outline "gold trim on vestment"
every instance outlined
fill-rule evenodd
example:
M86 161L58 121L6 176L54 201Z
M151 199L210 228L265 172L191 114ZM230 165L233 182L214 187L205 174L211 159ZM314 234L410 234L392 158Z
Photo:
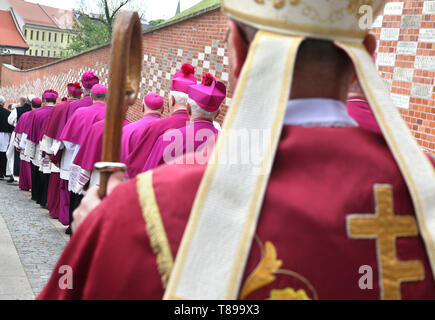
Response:
M251 45L248 56L240 77L236 92L235 92L232 105L228 113L214 152L210 160L201 182L188 224L181 243L174 272L171 276L171 281L164 298L168 300L176 300L180 299L174 292L178 286L180 278L190 245L201 216L205 202L209 195L210 187L214 178L218 163L221 150L225 148L225 143L228 139L229 132L238 113L240 106L241 99L243 98L249 75L253 65L259 43L263 37L285 38L286 39L292 38L293 42L288 53L287 63L285 67L286 76L282 83L282 92L280 98L280 107L275 118L274 125L271 129L272 133L272 145L277 146L282 128L283 119L290 90L296 56L297 51L304 38L300 37L291 37L287 36L260 30ZM267 182L269 175L260 176L256 187L254 191L257 196L253 198L254 200L247 209L250 213L245 225L244 231L241 238L239 250L240 254L252 245L248 238L257 220L257 209L261 205L263 198L260 193L267 187ZM236 262L231 277L234 281L231 281L230 286L227 291L226 299L231 299L238 294L238 282L234 280L240 273L240 269L244 267L245 259ZM274 157L272 157L268 162L272 162ZM273 149L275 153L277 148Z
M253 54L249 54L240 78L238 85L238 89L236 90L232 105L225 119L220 137L217 141L217 144L209 162L198 190L197 196L193 207L191 217L188 222L178 253L178 261L180 267L175 269L171 279L173 285L167 289L165 296L166 300L180 300L171 290L177 288L181 271L187 256L188 245L184 246L184 243L189 244L191 241L199 220L199 214L202 210L207 196L207 191L209 188L215 173L219 157L219 152L222 148L222 146L228 135L228 129L231 128L233 122L239 108L240 102L242 95L236 93L239 91L243 92L246 85L246 77L242 77L246 70L249 70L253 62L255 55ZM251 51L255 53L258 42L258 38L253 41ZM196 208L195 213L193 209ZM187 232L189 229L191 232Z
M142 212L146 225L147 232L153 252L157 255L157 262L158 270L161 276L163 288L166 288L174 263L173 257L168 240L154 192L152 179L153 171L149 171L137 176L137 191Z
M279 101L280 106L275 116L275 120L271 129L272 134L270 139L272 147L272 154L266 155L262 163L262 168L271 168L273 164L278 147L280 136L282 132L285 112L290 93L290 89L292 85L294 68L298 49L304 38L300 37L292 37L279 35L259 30L258 35L259 39L262 37L273 37L294 38L287 53L287 58L286 65L283 67L285 76L282 80L281 89L281 95ZM243 256L243 253L251 247L252 241L250 238L253 227L255 229L259 211L264 200L263 196L269 180L270 172L269 174L259 175L252 199L253 199L248 209L249 215L240 241L239 256ZM238 291L236 278L244 266L244 260L238 260L235 263L228 293L227 299L231 299Z

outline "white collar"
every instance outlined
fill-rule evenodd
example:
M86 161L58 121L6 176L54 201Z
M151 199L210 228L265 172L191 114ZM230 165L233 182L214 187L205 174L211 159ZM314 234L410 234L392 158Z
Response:
M354 127L359 125L348 115L345 104L340 101L332 99L316 98L311 98L307 99L296 99L288 101L284 122L285 125L297 125L311 127L321 126L326 127Z

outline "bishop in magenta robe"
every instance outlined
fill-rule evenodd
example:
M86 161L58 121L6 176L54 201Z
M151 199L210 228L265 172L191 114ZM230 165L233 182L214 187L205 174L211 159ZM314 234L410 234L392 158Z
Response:
M189 64L183 64L179 73L175 74L171 82L170 106L172 113L172 115L166 118L150 124L143 133L135 148L128 156L125 160L125 162L128 168L128 176L131 178L142 172L144 166L158 138L168 130L181 128L187 125L189 121L187 110L188 88L192 85L196 85L195 68Z
M93 86L99 82L98 78L92 71L87 71L82 76L81 80L85 97L76 101L69 103L60 121L56 134L56 138L53 143L52 151L53 151L52 161L55 163L59 163L60 169L60 207L59 214L60 222L65 225L69 225L70 194L68 187L70 163L69 159L72 157L71 150L65 149L60 140L62 132L67 122L77 109L91 106L93 102L90 93Z
M78 109L73 115L64 128L60 137L60 140L65 147L66 151L61 164L64 170L67 171L67 178L69 182L74 184L76 182L71 182L72 179L76 179L79 177L71 176L71 166L77 153L79 150L80 146L84 141L93 124L99 121L104 120L106 111L105 100L107 89L104 85L96 84L92 89L92 97L94 102L91 106ZM81 195L72 192L70 185L67 190L70 192L69 217L69 222L71 225L72 219L72 213L81 201Z
M24 156L24 149L20 148L21 141L23 136L24 129L26 125L28 116L29 116L30 112L27 112L22 115L18 121L14 131L15 132L14 147L20 151L20 169L19 184L19 188L24 191L28 191L32 189L31 171L30 162L30 158Z
M153 169L162 164L174 161L189 153L193 153L205 160L214 148L216 138L218 131L213 124L213 120L219 112L219 108L226 96L226 87L222 82L218 82L211 74L205 74L201 84L190 86L188 90L189 94L188 109L192 123L186 127L169 131L160 136L153 148L142 171L143 172ZM196 151L201 150L201 153Z
M37 176L35 173L35 179L39 181L35 186L39 186L39 191L36 191L39 196L35 201L43 207L47 206L48 185L50 177L49 164L46 157L40 151L40 143L42 140L45 127L50 115L54 109L58 96L57 92L53 90L46 90L43 95L43 106L40 108L35 110L32 125L31 123L32 129L27 138L26 155L33 159L38 167ZM32 186L33 184L33 178L32 180Z
M121 162L125 162L125 160L128 156L134 149L149 124L161 118L161 114L164 106L164 101L162 97L154 93L150 93L144 97L143 105L145 114L141 120L132 123L124 127L123 131L121 148Z
M83 92L80 83L77 82L68 84L67 88L68 92L68 98L65 100L58 103L55 107L49 118L45 127L41 144L41 149L47 156L50 160L50 164L51 174L48 189L47 204L51 217L58 218L63 225L68 222L68 215L60 215L60 200L61 196L60 194L61 184L59 162L53 163L54 158L52 148L56 138L57 132L61 122L60 122L67 109L69 104L80 99Z
M80 194L89 183L89 187L98 186L100 176L98 171L94 171L94 165L102 159L103 142L104 134L104 127L105 121L103 120L93 124L78 152L71 167L71 175L75 178L70 180L70 188L75 194ZM132 123L128 120L124 120L124 128Z

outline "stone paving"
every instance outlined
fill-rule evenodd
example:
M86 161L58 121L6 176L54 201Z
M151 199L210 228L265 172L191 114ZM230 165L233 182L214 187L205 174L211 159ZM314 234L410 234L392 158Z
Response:
M48 211L43 209L37 204L30 200L30 192L24 192L19 190L17 184L8 185L5 181L0 181L0 216L4 221L8 229L20 261L32 290L35 297L39 294L48 280L57 261L62 251L68 240L68 236L64 234L66 227L61 226L58 221L50 218ZM2 293L2 287L10 286L14 279L9 277L0 277L0 293ZM17 293L15 299L29 299L29 294L25 295ZM18 279L15 287L19 286L23 279ZM0 257L5 257L4 252L0 252ZM12 298L9 294L8 298ZM14 293L11 293L13 298Z

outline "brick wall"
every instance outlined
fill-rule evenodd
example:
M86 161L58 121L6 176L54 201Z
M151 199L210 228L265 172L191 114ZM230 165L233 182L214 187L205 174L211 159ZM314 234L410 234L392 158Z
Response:
M435 94L434 89L435 67L434 33L435 29L435 1L408 0L404 1L390 1L384 13L375 21L373 31L379 39L379 44L377 64L381 75L384 79L394 101L416 138L425 150L435 152ZM227 19L217 8L213 9L151 31L143 35L144 63L140 95L136 105L130 108L127 115L130 120L138 120L141 116L141 100L147 92L151 91L164 95L167 100L170 85L170 79L184 62L190 62L197 68L198 82L202 73L211 72L226 83L229 77L228 54L224 39L227 28ZM3 85L0 89L0 93L10 100L17 100L20 94L34 93L41 94L44 89L53 87L60 92L62 96L66 95L66 83L79 80L81 74L88 69L95 71L107 85L110 48L104 47L30 72L17 72L3 68ZM230 105L232 88L229 88L223 111Z
M13 55L0 55L0 65L4 63L12 65L17 68L21 70L27 70L45 65L52 62L59 60L55 58L41 57L37 57L22 55L17 55L11 54ZM1 72L2 68L0 68L0 87L1 85Z
M166 103L170 89L170 81L174 74L179 71L182 64L186 62L192 63L197 69L197 80L200 81L203 73L210 72L223 81L228 85L229 71L226 45L224 39L226 31L227 18L219 12L219 7L207 12L167 26L163 28L158 28L143 35L144 61L140 94L135 106L129 108L127 116L130 120L139 120L142 116L142 109L141 102L145 94L152 91L164 96ZM99 76L103 83L107 85L110 53L110 48L106 46L75 57L52 64L46 67L26 72L16 72L3 67L3 77L4 82L0 92L8 100L17 100L20 94L35 93L41 95L44 89L53 88L57 90L61 96L66 96L66 83L78 81L82 73L87 70L92 70ZM231 88L228 88L229 94L223 106L223 115L231 102ZM224 120L222 115L219 120Z
M434 85L435 73L435 1L408 0L404 1L390 1L386 6L383 14L374 22L373 31L378 37L378 46L377 63L379 71L391 93L392 98L420 145L426 150L435 152L435 89Z

